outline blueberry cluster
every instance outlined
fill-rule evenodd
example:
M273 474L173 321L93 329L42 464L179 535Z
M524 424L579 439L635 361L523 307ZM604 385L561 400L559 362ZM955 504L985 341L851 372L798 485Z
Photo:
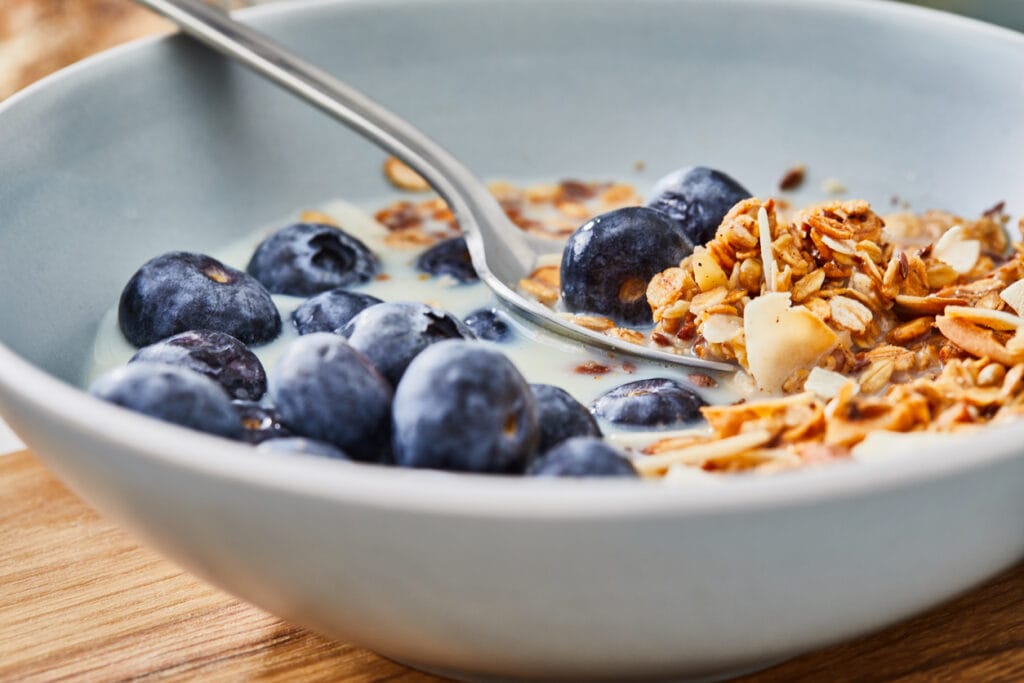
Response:
M386 302L336 283L362 282L379 261L362 243L331 226L301 224L286 227L260 244L245 274L204 255L176 251L151 260L135 273L122 294L118 320L126 338L140 348L127 365L100 378L90 389L99 397L158 419L256 445L259 452L288 452L401 466L465 472L546 476L637 476L628 458L605 442L595 416L630 426L695 420L700 398L690 390L667 380L614 390L587 408L556 385L529 384L495 344L514 336L504 312L493 309L476 310L463 321L445 311L419 302ZM282 324L269 292L303 292L309 296L290 317L300 336L290 344L268 374L248 345L267 342L279 333ZM463 265L464 241L426 251L416 263L421 270L472 282Z
M647 286L654 275L677 264L693 252L693 247L706 244L714 235L724 216L735 203L751 196L749 192L724 173L704 167L688 167L670 174L656 184L653 197L645 207L626 207L597 216L576 230L565 244L560 269L561 299L567 309L573 312L603 315L623 325L636 327L651 325L653 321L646 295Z

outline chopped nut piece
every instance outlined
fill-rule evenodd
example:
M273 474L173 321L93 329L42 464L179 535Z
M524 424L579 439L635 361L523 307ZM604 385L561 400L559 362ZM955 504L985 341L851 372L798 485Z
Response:
M935 296L919 296L899 295L894 298L896 311L907 315L918 316L932 316L942 314L948 306L962 306L968 304L967 300L960 298L951 298Z
M403 162L393 156L387 158L384 163L384 172L388 180L397 188L408 191L420 192L429 190L430 186L424 178Z
M934 318L926 316L917 318L892 329L886 337L888 343L905 345L910 343L929 333L934 324Z
M693 249L692 259L694 274L694 279L702 292L706 292L710 290L728 285L728 277L718 263L705 247L698 246Z

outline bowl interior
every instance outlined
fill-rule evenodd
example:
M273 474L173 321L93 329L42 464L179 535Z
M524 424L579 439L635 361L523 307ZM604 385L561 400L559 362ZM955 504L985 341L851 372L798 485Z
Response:
M782 173L795 162L807 163L810 175L796 203L824 198L820 182L830 176L885 210L894 194L920 209L934 206L975 215L1001 199L1015 215L1024 210L1024 94L1015 74L1024 73L1024 50L1014 33L887 3L656 1L374 1L300 3L248 13L253 24L421 126L484 177L525 180L579 177L624 179L645 191L658 176L682 165L703 164L725 169L759 195L772 194ZM144 260L170 249L211 251L241 235L332 197L367 200L390 192L379 170L384 154L334 122L184 38L134 44L75 67L7 102L0 111L0 204L3 208L0 259L0 339L14 351L70 383L79 381L100 316L116 300L125 281Z

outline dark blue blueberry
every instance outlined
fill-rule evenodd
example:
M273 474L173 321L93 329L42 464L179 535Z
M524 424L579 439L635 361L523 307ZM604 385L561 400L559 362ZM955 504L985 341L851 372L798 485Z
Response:
M375 461L384 457L389 439L389 426L392 389L388 382L373 366L370 360L338 335L327 333L315 333L300 337L288 347L270 373L268 395L283 420L295 434L329 442L358 460Z
M148 261L131 278L121 294L118 315L120 328L128 341L139 348L188 330L207 329L226 333L249 345L271 341L281 332L281 318L269 292L256 280L247 274L229 267L208 256L186 252L171 252Z
M751 197L751 193L732 178L722 172L704 167L687 167L674 172L664 177L656 183L647 206L664 213L679 223L688 239L695 245L704 245L713 238L723 218L734 205L740 201Z
M565 245L560 270L562 300L569 311L602 315L629 326L650 325L653 321L646 295L647 286L652 277L666 268L675 266L692 252L692 247L677 223L658 211L641 207L627 207L603 214L586 223L572 234Z
M209 330L191 330L173 336L139 350L128 362L160 362L187 367L207 376L221 384L232 399L257 400L266 392L266 373L258 357L240 341L228 334Z
M324 457L342 460L351 459L345 453L329 443L302 437L273 438L258 444L257 450L264 452L289 454L294 453Z
M656 378L631 382L615 388L598 398L591 406L592 414L616 424L643 426L662 426L701 420L700 408L707 404L693 389L671 379Z
M379 266L378 259L362 242L334 226L314 223L300 223L287 226L274 233L259 244L247 267L247 271L274 293L298 296L309 296L328 290L367 282L376 274Z
M534 461L528 471L529 475L543 477L638 477L637 473L630 461L619 452L599 438L591 437L574 437L561 443Z
M464 237L458 236L439 242L422 253L416 261L416 269L434 276L448 275L463 283L477 281L478 276L472 265L470 254Z
M538 452L543 453L568 438L586 436L601 437L601 431L596 420L586 407L580 403L564 390L556 386L545 384L530 384L537 403L540 429L541 434Z
M292 432L282 421L280 414L273 407L262 404L256 401L236 400L231 402L237 413L242 429L240 439L249 443L256 444L272 439L277 439L291 436Z
M118 368L99 378L89 389L93 395L134 411L175 424L230 438L238 438L240 431L238 417L227 394L218 383L199 373L184 367L159 363L137 362Z
M400 466L486 473L522 473L534 455L539 437L539 430L535 402L529 386L511 362L502 354L481 344L450 339L433 345L414 359L397 388L393 408L393 450L396 463Z
M511 329L498 312L492 309L481 309L468 315L464 320L465 325L480 339L490 341L503 341L510 335Z
M351 345L366 355L393 385L397 385L405 370L413 358L433 343L447 339L474 339L474 333L460 321L449 313L424 304L413 302L388 302L366 308L338 332L348 339Z
M348 291L342 288L336 288L313 296L300 305L292 314L292 320L300 335L316 332L334 332L349 322L353 317L364 309L376 304L383 303L381 299L370 295Z

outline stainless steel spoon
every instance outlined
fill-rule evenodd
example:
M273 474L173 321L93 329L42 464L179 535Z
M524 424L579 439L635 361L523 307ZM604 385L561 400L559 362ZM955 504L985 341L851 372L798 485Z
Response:
M168 18L186 33L244 65L325 112L405 162L424 177L450 207L464 233L474 267L482 280L497 296L530 321L556 333L596 347L660 362L709 370L734 371L736 366L667 352L609 337L573 324L545 306L518 293L514 286L534 269L538 253L520 229L512 224L484 184L450 153L407 122L348 85L303 60L251 28L230 18L228 14L199 0L135 0Z

